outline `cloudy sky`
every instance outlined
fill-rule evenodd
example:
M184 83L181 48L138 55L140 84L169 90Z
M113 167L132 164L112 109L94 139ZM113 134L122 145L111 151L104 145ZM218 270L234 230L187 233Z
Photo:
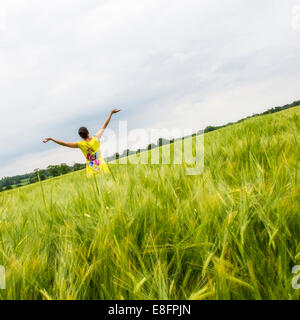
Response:
M28 172L35 168L44 168L51 164L64 162L71 164L85 161L79 150L64 149L52 143L42 144L41 140L47 136L67 141L78 141L77 128L83 125L88 126L92 132L100 127L113 106L123 109L112 121L110 128L116 130L118 126L118 120L127 121L129 130L137 128L192 129L202 129L206 126L222 124L300 99L300 18L300 1L279 0L118 0L0 0L0 177ZM117 150L104 141L104 156L109 155Z

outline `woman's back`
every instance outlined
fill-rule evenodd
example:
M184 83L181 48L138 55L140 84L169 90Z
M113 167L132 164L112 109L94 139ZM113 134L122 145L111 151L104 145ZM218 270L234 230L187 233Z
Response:
M100 150L100 141L94 135L94 137L87 142L87 141L83 140L78 142L78 146L86 158L87 174L89 176L99 173L102 171L106 171L108 170L107 165L101 155Z

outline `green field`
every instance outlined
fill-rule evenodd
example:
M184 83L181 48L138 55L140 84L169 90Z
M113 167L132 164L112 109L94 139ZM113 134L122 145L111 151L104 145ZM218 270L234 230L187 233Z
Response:
M300 121L300 106L276 114L253 118L205 135L205 170L200 176L187 176L183 165L110 165L112 174L88 180L83 171L6 192L0 193L0 264L6 267L6 290L0 290L0 299L300 299L300 290L292 289L292 267L300 263L299 149Z

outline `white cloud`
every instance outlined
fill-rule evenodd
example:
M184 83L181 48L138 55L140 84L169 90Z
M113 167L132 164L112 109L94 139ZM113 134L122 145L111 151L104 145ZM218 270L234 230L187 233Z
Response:
M292 27L294 1L271 0L267 2L260 1L236 0L221 1L213 0L109 0L105 1L89 0L40 1L36 0L2 0L0 10L6 18L0 29L0 89L1 95L0 176L23 172L25 167L19 164L20 153L26 159L26 171L59 161L66 151L43 153L50 147L39 142L46 135L57 135L59 139L76 140L76 129L84 122L96 128L104 118L111 106L118 105L125 111L117 117L129 121L129 127L203 128L207 125L225 123L276 105L284 104L299 98L300 55L299 30Z

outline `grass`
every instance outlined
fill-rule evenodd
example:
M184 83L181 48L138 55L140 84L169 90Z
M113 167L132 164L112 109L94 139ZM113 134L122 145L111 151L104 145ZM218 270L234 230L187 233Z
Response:
M0 290L0 299L300 299L300 291L292 288L292 267L300 263L299 156L300 108L292 109L271 115L250 119L238 124L205 135L205 170L200 176L187 176L183 166L167 165L110 165L113 176L99 176L96 180L87 180L84 171L78 172L0 194L0 264L6 267L6 290Z

